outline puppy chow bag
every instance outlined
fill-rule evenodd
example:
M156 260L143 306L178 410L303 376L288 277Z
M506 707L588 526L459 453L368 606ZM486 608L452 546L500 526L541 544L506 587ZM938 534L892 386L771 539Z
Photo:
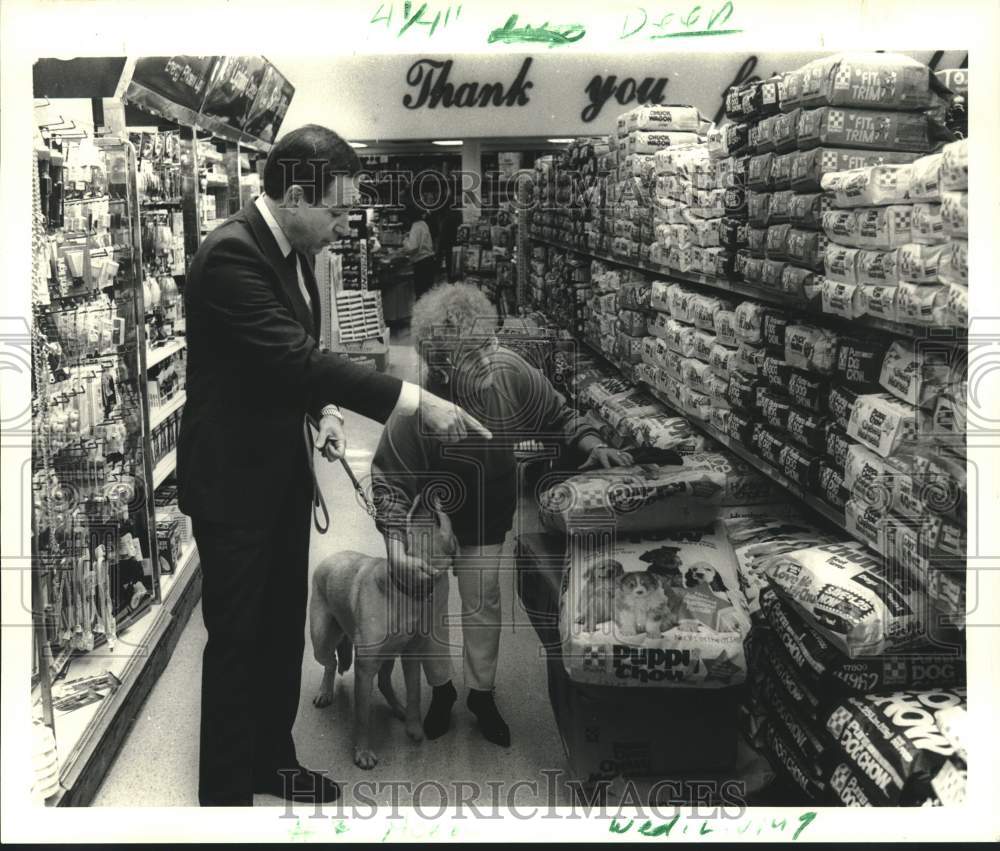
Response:
M560 609L563 662L571 679L590 684L638 687L723 687L741 684L747 676L743 643L751 624L740 602L735 558L721 523L675 534L602 538L587 530L570 536Z
M724 474L726 483L722 501L722 506L734 506L757 505L782 500L783 491L769 479L744 462L728 452L701 452L686 455L682 462L684 469L702 470Z
M851 658L882 655L889 650L911 644L921 629L917 596L885 574L881 559L861 548L839 544L828 544L777 555L765 561L762 568L782 600L789 605L830 643Z
M943 243L947 241L944 221L942 217L941 204L933 203L918 203L913 205L911 217L911 241L918 244L931 245Z
M919 284L903 281L898 285L897 304L897 314L900 322L921 326L947 326L947 305L949 294L949 287L939 284Z

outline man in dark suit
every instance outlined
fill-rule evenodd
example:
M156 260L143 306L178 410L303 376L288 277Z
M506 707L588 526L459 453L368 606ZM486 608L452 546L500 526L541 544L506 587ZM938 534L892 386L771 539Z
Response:
M272 148L263 175L264 194L210 233L194 257L185 291L188 348L187 395L178 447L179 507L191 517L203 573L203 613L208 635L203 661L199 793L202 806L251 806L255 791L306 801L333 801L340 792L336 783L299 765L291 732L298 706L305 627L312 487L309 454L303 427L307 412L320 420L315 445L331 461L342 457L346 442L338 404L383 423L393 411L420 415L430 430L456 442L470 430L490 433L460 408L406 382L354 364L319 347L319 297L308 257L347 232L347 211L356 203L360 164L351 147L328 128L309 125L287 134Z

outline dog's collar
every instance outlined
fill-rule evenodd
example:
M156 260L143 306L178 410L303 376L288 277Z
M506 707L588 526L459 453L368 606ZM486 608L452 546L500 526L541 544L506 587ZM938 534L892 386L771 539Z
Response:
M387 572L392 583L400 592L414 599L423 600L429 599L433 595L434 585L432 580L428 585L428 591L421 593L403 583L396 575L390 567Z

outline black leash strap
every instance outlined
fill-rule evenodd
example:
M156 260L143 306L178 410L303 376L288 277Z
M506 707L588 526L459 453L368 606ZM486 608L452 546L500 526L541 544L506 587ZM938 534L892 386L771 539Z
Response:
M322 495L316 473L314 459L314 442L312 436L312 428L318 432L319 426L316 420L312 416L307 415L304 424L304 433L310 470L313 481L313 503L312 507L314 524L319 534L325 534L329 528L330 520L329 510ZM377 511L355 475L346 458L341 458L340 461L345 471L364 507L367 514L374 519L377 515ZM322 518L318 515L317 511L321 512Z

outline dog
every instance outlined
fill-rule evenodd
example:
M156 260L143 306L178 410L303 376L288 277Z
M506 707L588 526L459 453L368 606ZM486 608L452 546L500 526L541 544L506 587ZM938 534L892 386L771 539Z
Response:
M367 771L378 763L370 738L371 690L377 673L379 689L395 717L405 722L406 733L414 743L424 739L420 713L421 658L426 658L429 649L432 596L446 582L458 545L449 519L436 502L426 508L417 496L407 515L405 553L401 541L389 542L387 558L378 558L351 551L339 552L323 560L314 572L309 610L310 631L314 657L325 668L322 682L313 704L320 709L332 703L336 673L345 674L354 663L354 763ZM394 693L391 678L396 656L402 657L406 692L405 710Z
M583 572L583 586L580 593L580 605L577 623L582 623L585 631L591 632L601 623L612 620L614 616L615 591L618 581L625 571L621 563L613 559L606 559L590 565Z

